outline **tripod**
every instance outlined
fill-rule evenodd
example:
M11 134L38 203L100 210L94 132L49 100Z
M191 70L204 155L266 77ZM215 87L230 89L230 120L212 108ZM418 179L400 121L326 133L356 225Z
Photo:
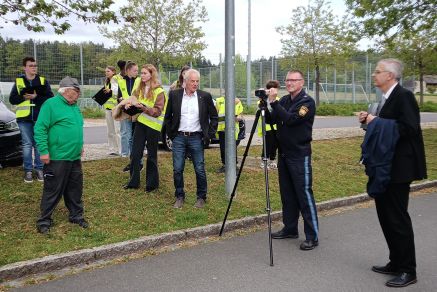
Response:
M227 209L224 218L220 232L218 236L222 236L224 228L231 206L244 165L247 156L249 151L253 136L257 126L260 115L261 117L262 134L263 154L263 165L265 181L266 210L267 214L268 224L269 246L270 258L270 266L273 266L273 255L271 229L271 209L270 204L269 183L267 162L266 131L266 116L269 112L267 109L267 105L265 101L261 101L260 106L256 113L254 123L251 130L250 135L243 157L239 171L233 188ZM270 129L274 130L272 124Z

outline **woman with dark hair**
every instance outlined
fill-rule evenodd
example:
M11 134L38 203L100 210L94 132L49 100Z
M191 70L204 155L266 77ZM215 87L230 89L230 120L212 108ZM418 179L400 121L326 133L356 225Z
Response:
M170 86L170 90L176 90L174 89L184 88L184 73L191 68L187 65L185 65L181 68L180 73L178 79Z
M159 178L157 160L157 155L158 143L164 119L167 100L165 92L158 79L158 73L155 67L150 64L145 64L141 70L141 80L138 87L134 90L130 102L131 106L134 106L143 112L138 116L133 136L133 142L130 169L130 180L128 184L124 186L125 189L134 188L139 188L140 182L140 162L143 156L145 145L147 148L146 176L146 182L145 191L150 192L158 188L159 184Z

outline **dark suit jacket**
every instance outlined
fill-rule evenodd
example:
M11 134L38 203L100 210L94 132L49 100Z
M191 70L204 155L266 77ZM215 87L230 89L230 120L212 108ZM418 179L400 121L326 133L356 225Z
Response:
M413 93L402 87L398 84L392 92L379 113L379 117L387 119L394 119L397 123L400 137L396 146L395 153L393 159L391 173L391 183L404 183L427 178L424 146L422 132L420 125L420 116L418 104Z
M199 119L203 135L203 139L205 143L210 139L213 138L216 132L218 123L218 115L211 96L208 92L197 90L198 103L199 107ZM174 139L176 137L180 123L182 99L184 91L184 89L178 89L170 91L165 117L165 122L167 133L170 139Z

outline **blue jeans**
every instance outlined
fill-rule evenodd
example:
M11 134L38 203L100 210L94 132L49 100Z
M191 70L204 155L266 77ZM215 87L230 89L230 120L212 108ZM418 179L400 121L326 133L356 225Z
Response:
M121 156L126 157L130 156L132 148L132 139L133 141L132 134L132 121L128 119L120 121L120 125L121 145Z
M178 134L173 140L173 150L173 168L175 192L175 196L185 198L183 173L185 165L185 155L188 151L191 155L196 176L197 190L197 198L206 199L207 189L207 181L205 169L204 152L204 146L201 134L193 136L185 136Z
M34 121L18 121L18 125L20 129L22 139L23 161L23 167L25 172L32 171L33 169L38 170L43 170L43 164L40 159L40 155L36 147L36 144L34 138ZM33 153L34 151L34 160L33 157Z

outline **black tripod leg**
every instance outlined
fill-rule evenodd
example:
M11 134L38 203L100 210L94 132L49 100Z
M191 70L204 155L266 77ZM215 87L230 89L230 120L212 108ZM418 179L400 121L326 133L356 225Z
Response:
M257 110L255 118L254 123L251 130L249 139L244 153L240 168L234 185L226 212L224 218L219 235L220 236L222 236L224 229L224 228L233 200L239 180L241 174L243 169L246 158L248 154L252 139L257 126L258 121L261 113L261 110Z
M267 159L268 161L267 155L266 132L266 115L268 111L264 109L262 109L261 118L262 123L263 155L263 164L265 180L266 207L267 216L268 224L269 248L270 254L270 266L273 266L273 252L272 243L271 212L270 200L269 187L269 180L267 164Z

